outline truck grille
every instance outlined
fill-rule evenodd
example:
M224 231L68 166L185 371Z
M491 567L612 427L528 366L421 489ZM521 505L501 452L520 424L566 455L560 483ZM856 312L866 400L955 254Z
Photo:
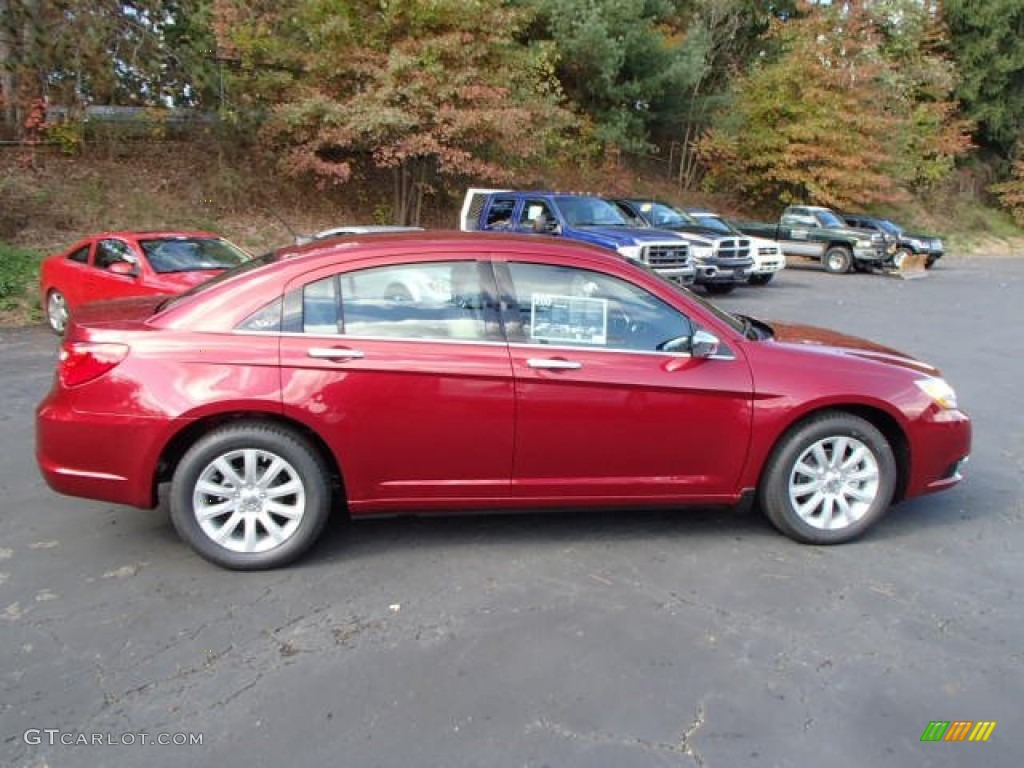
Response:
M677 244L649 245L644 248L643 261L653 268L684 267L690 265L690 258L688 246L684 241Z
M751 254L751 243L749 239L743 238L728 238L718 242L717 256L722 259L748 259Z

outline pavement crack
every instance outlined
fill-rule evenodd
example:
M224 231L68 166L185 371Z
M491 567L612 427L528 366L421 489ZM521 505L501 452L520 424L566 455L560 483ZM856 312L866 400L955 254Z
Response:
M703 702L699 702L694 720L691 724L684 732L678 748L681 753L693 759L694 763L700 768L704 768L706 763L702 755L697 751L692 743L693 738L706 722L706 712Z

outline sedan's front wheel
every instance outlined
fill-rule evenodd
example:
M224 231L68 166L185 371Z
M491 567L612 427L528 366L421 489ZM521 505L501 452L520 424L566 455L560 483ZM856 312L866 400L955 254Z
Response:
M782 438L769 459L760 490L761 505L772 523L782 532L797 541L820 544L834 544L848 541L860 535L886 511L890 504L896 484L897 468L891 445L876 427L862 418L841 412L829 412L810 419L796 426Z
M199 439L185 454L174 473L170 496L171 519L178 533L204 558L230 569L253 570L283 566L301 556L316 541L328 518L330 502L329 475L318 453L294 432L272 425L247 422L220 428Z

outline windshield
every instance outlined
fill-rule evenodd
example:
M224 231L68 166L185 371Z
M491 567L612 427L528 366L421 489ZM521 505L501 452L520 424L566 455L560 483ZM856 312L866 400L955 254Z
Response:
M141 240L140 245L154 271L159 274L220 269L227 269L243 263L250 258L248 254L224 239L218 238L186 237L173 237Z
M641 201L634 204L644 218L651 226L668 228L699 224L696 220L686 213L668 205L652 201Z
M736 235L741 233L736 230L718 216L713 214L695 214L695 218L701 226L725 234Z
M272 251L259 257L249 258L240 264L225 271L208 280L194 286L182 293L167 299L157 307L157 311L161 311L187 298L203 292L215 286L233 279L248 272L276 261L278 257L278 251Z
M878 225L887 233L899 237L902 233L903 229L891 221L886 219L876 219Z
M627 227L628 223L616 207L603 199L594 197L566 196L560 196L555 198L556 205L567 223L571 226L616 226Z
M833 212L829 210L816 210L815 215L821 226L825 227L846 229L849 226Z

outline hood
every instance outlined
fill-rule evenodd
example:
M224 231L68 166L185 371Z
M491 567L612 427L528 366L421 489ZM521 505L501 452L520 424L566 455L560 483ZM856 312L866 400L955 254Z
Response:
M818 327L783 323L771 323L775 342L797 347L809 348L826 355L851 356L883 364L901 367L932 376L940 375L938 369L907 354L865 339Z
M739 238L748 240L748 236L741 233L725 233L718 229L707 227L697 224L680 224L666 228L681 234L688 234L692 236L699 236L709 241L714 241Z
M210 269L206 270L196 270L156 274L155 276L147 281L149 286L153 289L169 293L179 293L206 281L222 273L225 269Z
M665 230L646 228L637 228L625 226L580 226L575 228L579 231L598 236L623 245L659 242L680 242L684 239L677 233Z

